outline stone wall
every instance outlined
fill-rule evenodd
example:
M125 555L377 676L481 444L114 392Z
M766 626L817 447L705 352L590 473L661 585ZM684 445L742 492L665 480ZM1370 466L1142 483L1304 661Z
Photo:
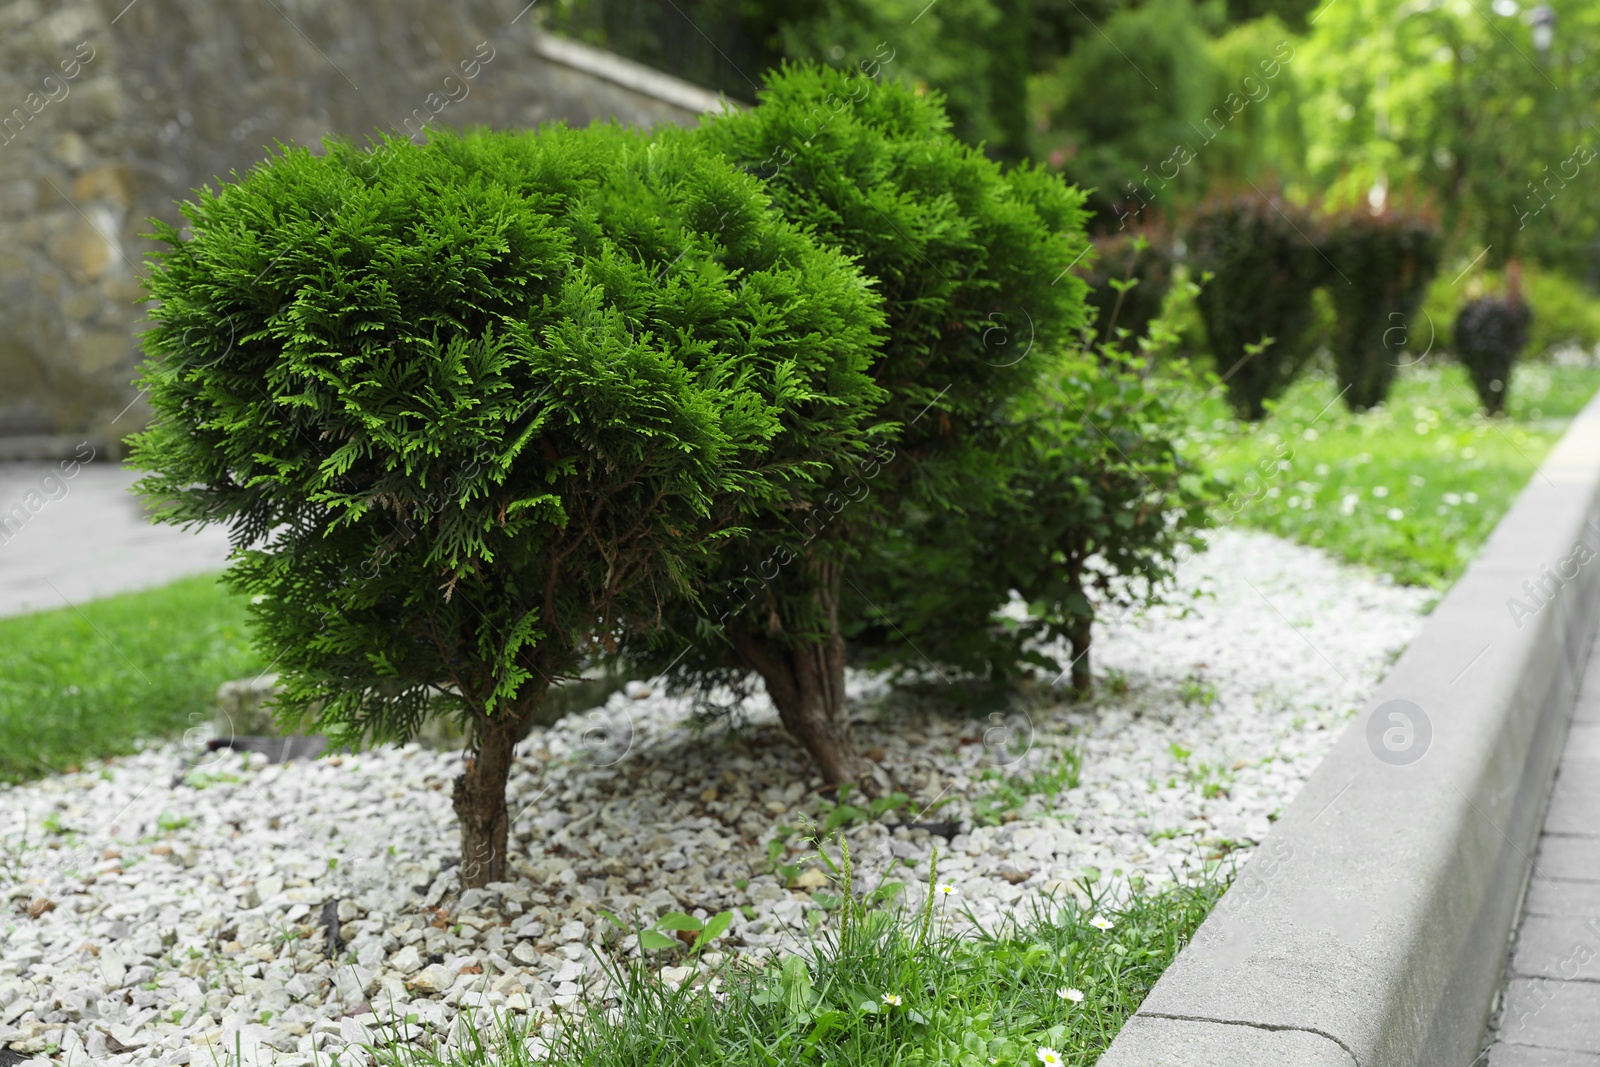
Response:
M690 123L719 102L700 89L614 56L539 33L536 5L506 0L0 0L0 454L27 435L88 435L110 442L141 426L144 413L132 387L146 307L140 285L150 217L179 222L175 201L261 159L274 141L315 145L330 132L362 139L381 130L419 134L427 126L527 127L562 118L575 126L610 117L629 124Z

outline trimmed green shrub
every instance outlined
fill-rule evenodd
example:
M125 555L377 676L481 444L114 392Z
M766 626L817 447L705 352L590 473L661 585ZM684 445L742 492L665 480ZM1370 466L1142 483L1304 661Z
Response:
M477 886L507 874L505 783L516 743L553 681L577 675L585 660L630 627L649 625L673 597L688 596L749 509L804 509L829 471L861 461L868 443L861 429L883 396L864 371L879 309L859 271L773 215L759 186L682 130L653 138L602 126L526 134L437 135L425 147L391 139L377 156L331 140L323 157L291 148L183 208L193 236L163 225L148 288L158 301L143 377L155 420L134 442L134 464L151 473L138 484L168 523L225 523L236 544L228 584L250 595L258 639L286 682L278 713L292 719L320 702L319 725L340 743L411 737L428 714L453 715L470 738L470 756L453 792L462 838L462 883Z
M1503 411L1513 364L1527 343L1532 314L1526 302L1515 296L1486 296L1468 302L1462 308L1455 322L1453 332L1456 356L1467 369L1479 398L1488 414L1497 415Z
M1332 216L1324 223L1318 244L1335 269L1326 286L1337 312L1333 359L1345 402L1353 412L1365 411L1384 401L1400 366L1419 358L1406 349L1416 316L1438 267L1443 239L1436 223L1419 215L1387 212L1377 216L1359 209Z
M1523 354L1526 359L1542 359L1569 345L1592 351L1600 342L1600 297L1584 284L1556 270L1525 262L1518 263L1518 292L1530 307L1531 319L1528 342ZM1470 251L1454 269L1442 272L1431 285L1424 308L1425 318L1420 335L1414 333L1412 344L1420 348L1429 337L1428 328L1432 328L1435 350L1454 350L1454 341L1451 331L1464 291L1468 298L1504 290L1509 283L1508 272L1476 268L1464 280L1455 276L1467 263Z
M1314 229L1305 212L1286 200L1252 194L1214 199L1198 210L1189 227L1188 246L1195 269L1214 275L1196 298L1217 368L1235 410L1252 421L1265 415L1264 403L1282 394L1312 355L1302 339L1314 316L1313 293L1323 281L1327 265L1307 235Z
M888 395L875 419L882 436L869 463L834 465L824 478L832 494L811 510L772 510L749 518L750 536L724 550L700 611L684 605L650 643L629 653L656 668L672 666L674 683L706 691L759 672L786 728L808 749L828 782L865 779L870 766L857 755L844 701L845 652L840 607L851 581L846 573L851 557L891 525L903 499L937 511L996 492L1000 471L992 429L1008 398L1031 387L1044 355L1075 336L1084 323L1083 283L1068 270L1085 251L1081 194L1034 167L1002 168L953 138L937 97L828 68L788 68L774 75L757 108L709 121L699 135L742 167L764 178L774 204L787 218L855 258L884 295L889 328L870 371Z

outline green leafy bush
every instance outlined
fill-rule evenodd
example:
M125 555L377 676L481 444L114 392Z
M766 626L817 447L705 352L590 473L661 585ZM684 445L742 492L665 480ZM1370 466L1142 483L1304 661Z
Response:
M1089 288L1088 303L1097 312L1094 327L1103 341L1110 341L1126 332L1126 337L1144 338L1151 322L1161 313L1164 301L1173 284L1170 236L1156 227L1142 232L1111 235L1095 238L1096 260L1085 272Z
M1345 401L1352 411L1364 411L1384 401L1402 364L1414 358L1406 348L1411 323L1437 270L1442 244L1441 232L1432 220L1412 213L1387 212L1378 215L1359 209L1330 216L1324 223L1318 243L1334 267L1327 286L1338 315L1334 341L1334 362Z
M943 515L908 508L907 520L893 537L877 545L861 566L859 644L875 653L874 664L915 673L933 664L975 678L1004 682L1029 664L1071 677L1075 693L1085 694L1091 689L1089 651L1096 610L1157 602L1182 550L1202 548L1198 533L1217 488L1176 447L1185 427L1182 412L1165 398L1167 391L1141 376L1142 365L1111 349L1076 359L1021 403L1005 449L1006 491L980 507ZM1024 615L1000 614L1015 590L1027 606ZM1063 665L1047 648L1065 638L1071 658Z
M1527 342L1532 313L1526 302L1515 296L1486 296L1468 302L1461 310L1454 325L1455 354L1466 368L1485 410L1492 416L1503 412L1512 366Z
M990 429L1004 400L1031 386L1045 354L1074 337L1084 321L1083 283L1068 271L1083 252L1081 194L1034 167L1006 170L953 138L937 97L833 69L791 67L774 76L757 109L718 117L701 128L700 137L764 181L782 215L855 258L884 296L889 327L870 370L887 395L875 417L876 451L865 462L818 464L829 492L809 508L771 508L749 517L749 535L721 552L701 606L681 604L648 643L624 652L658 670L671 666L675 683L704 691L760 674L786 728L807 748L827 781L870 780L870 766L857 754L844 701L845 648L841 606L851 587L848 561L892 524L900 501L914 499L936 511L995 490L997 470Z
M1252 194L1216 198L1199 209L1189 227L1188 247L1195 268L1213 275L1197 298L1217 368L1237 412L1253 421L1263 418L1265 402L1282 394L1312 354L1302 339L1314 316L1313 292L1322 283L1327 265L1307 235L1314 229L1305 211L1285 200Z
M293 717L320 703L319 724L340 742L409 737L428 714L454 715L470 736L471 756L454 789L466 886L506 876L505 783L515 744L554 680L576 675L585 659L630 625L647 625L673 596L692 595L695 580L752 506L802 508L828 469L857 462L865 447L861 426L882 397L865 372L878 307L859 272L773 215L759 187L682 130L645 137L601 126L385 143L381 156L329 141L325 156L291 148L183 208L193 236L164 225L148 286L158 301L143 381L156 417L132 444L162 522L226 524L236 546L228 583L251 596L258 639L286 681L279 714Z

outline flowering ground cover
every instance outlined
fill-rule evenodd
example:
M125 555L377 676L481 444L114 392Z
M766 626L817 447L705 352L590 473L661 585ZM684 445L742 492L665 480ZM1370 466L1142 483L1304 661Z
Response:
M1222 523L1238 522L1325 549L1352 562L1370 565L1404 583L1445 588L1461 573L1572 418L1600 385L1600 369L1544 363L1520 364L1512 380L1505 418L1483 416L1464 369L1455 364L1420 364L1403 372L1386 404L1357 415L1338 400L1339 388L1329 374L1306 373L1263 422L1254 425L1236 420L1218 395L1196 395L1189 447L1235 487L1216 513Z

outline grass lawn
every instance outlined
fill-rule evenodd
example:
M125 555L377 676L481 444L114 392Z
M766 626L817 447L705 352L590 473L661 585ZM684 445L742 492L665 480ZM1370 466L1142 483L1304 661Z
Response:
M1264 421L1255 426L1235 420L1220 394L1196 399L1186 451L1232 484L1235 493L1213 512L1219 524L1238 522L1329 550L1350 561L1370 565L1407 583L1446 588L1469 562L1571 420L1600 385L1600 369L1533 363L1516 368L1505 418L1483 417L1463 369L1452 363L1406 369L1385 405L1355 416L1338 400L1339 386L1327 374L1307 373Z
M224 680L249 676L266 666L247 640L245 605L209 575L181 580L165 587L88 602L76 607L0 619L0 781L19 781L132 750L139 739L170 737L211 718L217 688Z
M1056 1064L1087 1067L1097 1060L1225 890L1222 880L1132 897L1121 909L1074 901L1038 905L1031 916L1007 931L960 937L946 932L943 911L960 909L960 897L934 893L930 912L889 911L843 889L834 897L832 930L817 939L810 961L794 954L760 969L723 967L714 997L701 984L674 990L655 970L673 959L633 963L613 972L613 1010L592 1008L585 1016L557 1015L546 1058L535 1059L527 1047L527 1031L504 1020L476 1020L480 1028L461 1056L408 1045L375 1050L378 1063L406 1067L530 1067L534 1062L589 1067L691 1067L769 1067L773 1064L863 1065L947 1064L962 1067Z

